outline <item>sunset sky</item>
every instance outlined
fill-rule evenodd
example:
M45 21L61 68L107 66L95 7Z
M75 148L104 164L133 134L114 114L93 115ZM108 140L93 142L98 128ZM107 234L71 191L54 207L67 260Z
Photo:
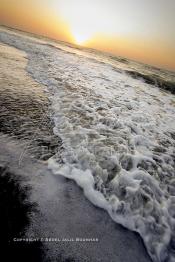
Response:
M39 34L48 36L52 38L102 50L157 66L175 70L175 0L0 0L0 23L6 25Z

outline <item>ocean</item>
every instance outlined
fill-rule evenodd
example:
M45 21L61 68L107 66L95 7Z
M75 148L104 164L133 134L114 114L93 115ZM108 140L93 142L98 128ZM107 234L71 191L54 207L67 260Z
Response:
M175 74L166 70L159 69L120 57L116 57L106 53L44 38L37 38L33 35L14 32L9 33L5 28L0 31L0 41L25 52L28 60L26 71L37 82L45 86L45 92L50 102L50 109L45 117L49 117L54 124L53 131L54 135L62 141L54 150L54 155L49 158L48 167L55 176L62 176L74 181L82 189L86 198L96 206L105 210L114 221L133 231L138 232L142 238L149 254L154 262L175 261L175 94Z

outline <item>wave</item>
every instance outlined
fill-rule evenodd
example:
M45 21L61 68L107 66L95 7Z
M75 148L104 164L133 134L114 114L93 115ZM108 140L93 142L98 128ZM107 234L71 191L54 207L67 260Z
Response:
M139 72L130 70L126 70L125 72L129 75L133 77L134 78L138 79L142 79L146 82L144 83L150 84L154 86L160 87L162 89L171 92L173 94L175 94L175 82L173 81L164 80L164 79L157 75L153 74L147 75L149 74L144 74Z

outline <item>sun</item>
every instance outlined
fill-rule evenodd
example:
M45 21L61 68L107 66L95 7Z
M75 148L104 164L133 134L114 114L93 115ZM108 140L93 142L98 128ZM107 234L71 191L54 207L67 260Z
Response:
M68 1L64 0L66 1L59 1L62 2L61 7L59 4L59 10L68 25L71 37L75 44L82 45L84 45L93 37L94 33L98 32L99 26L99 22L101 26L101 23L98 18L98 14L97 14L96 10L98 10L97 6L94 0L82 1L84 0L72 0Z
M79 34L75 35L74 34L75 41L77 44L82 45L86 40L86 39L83 35Z
M84 31L86 30L72 30L72 34L74 38L75 43L79 45L83 45L84 44L91 38L91 33L89 32Z

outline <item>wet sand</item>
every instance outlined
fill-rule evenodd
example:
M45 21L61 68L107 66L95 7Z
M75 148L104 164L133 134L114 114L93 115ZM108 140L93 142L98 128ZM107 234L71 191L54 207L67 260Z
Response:
M49 102L44 90L43 86L36 82L29 76L25 70L27 63L27 58L25 53L7 45L1 43L0 48L0 109L0 133L8 134L14 138L22 140L25 144L25 149L39 159L46 160L53 155L60 142L59 137L54 136L52 131L53 125L50 119L48 110Z
M49 106L49 102L43 86L34 81L26 72L27 58L25 53L1 43L0 50L0 104L1 108L0 117L0 129L1 133L0 144L0 166L9 170L5 175L13 177L18 177L20 182L19 187L23 190L23 186L31 187L29 193L26 197L31 205L36 205L36 209L32 209L27 214L29 221L18 233L22 236L37 238L58 238L75 239L76 237L83 238L94 238L99 240L96 242L83 242L71 241L49 242L41 242L39 246L34 247L34 253L42 252L31 261L68 261L117 262L146 262L151 261L147 254L142 241L138 234L132 232L113 222L106 213L106 212L93 206L83 195L81 191L73 182L60 177L55 177L47 168L47 159L55 153L55 149L61 146L61 141L53 135L52 130L53 126L48 114ZM18 253L18 261L22 261L19 255L23 248L23 244L20 241L16 246ZM3 215L8 217L8 213ZM1 204L5 203L2 199ZM17 236L11 235L12 238ZM14 219L18 220L18 216ZM8 188L8 181L6 184Z
M32 158L26 152L19 166L19 161L23 148L18 143L13 141L5 136L2 136L0 140L0 150L1 154L0 161L1 166L8 166L10 172L21 178L21 185L31 187L29 199L30 204L36 203L37 210L30 213L30 223L25 230L22 235L28 238L51 238L68 239L68 241L55 242L41 242L38 248L34 247L37 252L41 252L45 251L44 257L41 261L90 261L95 262L99 261L104 262L124 262L146 262L151 261L147 254L142 241L138 234L132 232L113 222L109 217L106 212L93 206L83 195L81 191L73 182L60 177L56 177L51 174L46 165L36 159ZM76 242L75 238L86 238L88 239L95 238L99 240L96 242ZM17 246L19 251L23 244L19 242ZM74 241L69 241L70 239L74 239Z

